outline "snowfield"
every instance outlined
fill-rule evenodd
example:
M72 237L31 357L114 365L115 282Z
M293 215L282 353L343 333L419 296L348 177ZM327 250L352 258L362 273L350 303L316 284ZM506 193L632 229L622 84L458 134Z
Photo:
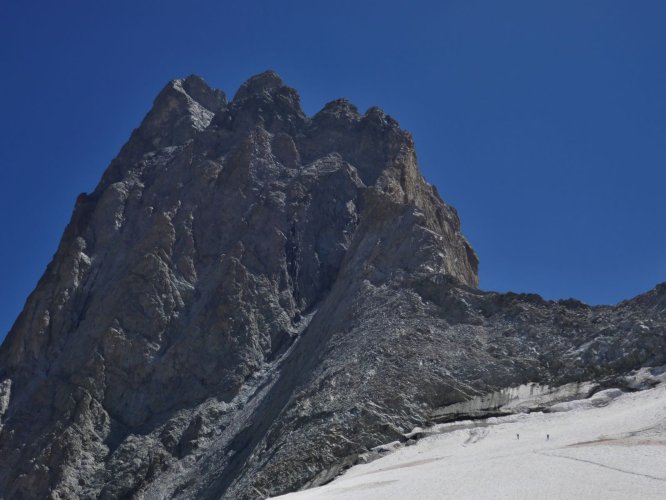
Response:
M631 393L622 393L615 388L601 392L591 398L555 405L548 414L541 412L475 421L458 422L436 426L437 434L422 439L412 446L402 447L371 463L355 466L334 481L324 486L278 497L284 500L300 500L342 498L355 499L610 499L666 499L666 383L652 389Z

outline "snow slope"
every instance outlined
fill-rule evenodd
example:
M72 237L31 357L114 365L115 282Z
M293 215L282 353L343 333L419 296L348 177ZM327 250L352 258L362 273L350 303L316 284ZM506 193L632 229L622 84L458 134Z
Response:
M666 383L652 389L633 393L622 393L613 389L597 394L593 398L556 405L554 412L523 414L471 422L438 425L436 430L442 433L419 440L415 445L401 448L369 464L357 465L331 483L321 487L277 497L286 500L306 500L339 498L360 499L536 499L666 499Z

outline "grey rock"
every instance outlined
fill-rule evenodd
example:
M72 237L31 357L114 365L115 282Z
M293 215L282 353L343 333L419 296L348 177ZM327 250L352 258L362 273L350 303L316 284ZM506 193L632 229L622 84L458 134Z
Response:
M575 400L588 398L599 389L599 385L591 382L575 382L556 387L544 386L534 383L525 384L518 387L512 387L474 397L465 401L440 408L431 413L430 418L433 423L441 423L469 419L485 418L489 416L499 416L543 410L555 404Z
M345 99L331 102L312 118L302 113L297 92L268 71L245 82L231 102L194 76L168 83L92 193L80 195L55 255L0 349L0 497L7 498L257 498L324 483L383 443L404 440L409 429L425 424L437 409L526 382L554 385L591 380L603 385L636 369L666 364L666 285L614 307L590 307L576 301L547 302L535 295L502 294L477 290L478 259L460 231L458 215L419 174L413 138L377 107L362 114Z

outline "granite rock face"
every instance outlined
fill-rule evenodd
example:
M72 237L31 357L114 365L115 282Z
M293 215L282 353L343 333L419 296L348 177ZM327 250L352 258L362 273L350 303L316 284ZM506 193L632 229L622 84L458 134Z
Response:
M369 448L395 439L426 420L439 408L503 388L530 382L557 384L583 380L606 380L640 367L666 364L666 285L614 307L589 307L576 301L547 302L535 295L501 294L477 290L477 256L462 235L457 214L420 175L412 137L377 107L362 114L345 99L331 102L312 118L301 112L298 94L271 71L248 79L231 101L196 76L168 83L92 193L80 195L57 252L0 349L0 498L259 498L325 482Z

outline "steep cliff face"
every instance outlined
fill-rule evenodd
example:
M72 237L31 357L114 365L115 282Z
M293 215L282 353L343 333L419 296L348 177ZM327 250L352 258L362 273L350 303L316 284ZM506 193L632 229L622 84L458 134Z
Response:
M642 365L666 363L666 292L663 287L614 308L591 308L574 301L554 303L532 296L477 291L477 257L462 235L457 214L419 174L412 137L377 107L362 114L346 100L332 101L313 117L303 115L297 94L270 71L247 80L231 101L195 76L168 83L92 194L81 194L54 258L0 350L0 493L6 497L254 498L323 482L358 454L424 421L433 409L510 385L607 377Z

